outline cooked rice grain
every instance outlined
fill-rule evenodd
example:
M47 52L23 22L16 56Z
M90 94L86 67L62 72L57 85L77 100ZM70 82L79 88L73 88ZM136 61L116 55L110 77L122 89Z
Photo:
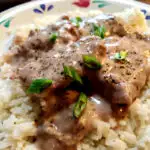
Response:
M30 149L35 146L31 144L28 140L30 137L35 136L36 131L36 127L34 121L37 117L39 113L39 107L36 103L31 101L22 88L20 82L17 80L10 80L9 77L11 74L11 66L7 64L4 64L1 68L0 76L1 74L0 83L0 149L3 150L7 149L12 150L19 150Z

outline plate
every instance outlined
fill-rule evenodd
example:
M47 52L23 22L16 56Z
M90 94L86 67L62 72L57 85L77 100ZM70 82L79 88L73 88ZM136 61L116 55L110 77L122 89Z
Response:
M110 13L122 11L127 8L136 7L140 8L141 10L145 15L146 21L147 19L149 26L150 24L150 16L149 5L135 1L131 0L126 1L116 0L43 0L41 1L34 1L17 6L10 9L1 13L0 16L0 50L8 49L9 44L8 41L10 35L8 35L8 31L15 29L21 26L29 23L30 24L34 22L32 21L36 18L42 18L46 15L51 15L52 17L59 16L63 13L70 11L74 12L78 10L84 13L88 12L92 10L101 10L105 13ZM48 23L51 20L47 20Z

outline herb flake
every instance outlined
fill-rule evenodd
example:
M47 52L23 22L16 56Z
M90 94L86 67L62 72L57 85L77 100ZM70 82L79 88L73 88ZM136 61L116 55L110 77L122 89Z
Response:
M49 40L52 42L55 42L58 37L58 33L51 33L50 38L49 36Z
M72 23L76 25L74 26L80 27L80 23L83 21L81 17L78 16L72 19L71 20Z
M80 82L78 83L83 84L82 78L80 76L77 72L73 67L65 66L64 67L64 75L70 77L71 78L75 81Z
M115 53L114 58L116 60L125 60L128 54L127 51L121 51L117 53Z
M80 95L77 102L75 104L73 110L73 116L77 118L78 118L82 115L81 114L85 108L87 104L88 99L86 95L84 93L80 93Z
M103 40L105 38L106 28L102 25L103 26L98 26L95 24L93 24L93 34L102 38Z
M41 93L41 92L52 84L52 80L47 79L43 78L39 79L37 79L33 80L29 88L27 89L27 93L32 94L33 93L37 93L37 94Z
M100 69L102 67L101 63L97 60L95 56L87 55L83 55L83 60L84 64L87 68L94 69Z

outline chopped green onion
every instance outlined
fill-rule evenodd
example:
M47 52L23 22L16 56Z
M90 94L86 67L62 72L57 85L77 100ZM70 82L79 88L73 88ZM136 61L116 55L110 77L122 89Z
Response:
M100 69L102 66L98 60L97 61L96 57L89 55L83 55L83 61L85 66L91 69Z
M80 95L77 102L75 104L73 110L73 116L77 118L79 118L81 114L85 108L86 107L88 98L87 97L84 93L80 93Z
M42 78L40 79L33 80L30 86L27 91L27 93L31 93L29 94L34 93L41 93L41 92L52 84L52 81L48 79Z
M72 19L71 18L71 22L77 26L78 27L79 27L81 22L83 21L81 17L77 16L79 17L76 17Z
M75 81L80 82L78 83L83 84L83 82L80 76L77 72L73 67L65 66L64 67L64 75L69 77L73 79Z
M117 53L115 53L114 58L114 59L119 60L125 60L128 54L127 51L121 51Z
M64 72L65 76L68 76L72 78L73 77L72 74L72 68L67 66L64 66Z
M78 22L82 22L82 18L78 16L77 15L76 19Z
M49 38L50 41L55 42L58 37L58 33L51 33L51 34Z
M103 40L105 38L106 28L104 26L100 26L100 27L95 24L93 24L93 31L94 35L101 37Z

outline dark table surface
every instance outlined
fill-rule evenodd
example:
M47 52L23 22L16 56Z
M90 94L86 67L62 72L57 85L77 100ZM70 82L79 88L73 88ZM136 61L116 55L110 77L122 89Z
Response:
M32 1L30 0L0 0L0 12L10 8L17 5L27 2Z
M32 0L0 0L0 12L7 9L20 4L23 3L31 1ZM149 3L150 5L150 0L137 0L142 2Z

